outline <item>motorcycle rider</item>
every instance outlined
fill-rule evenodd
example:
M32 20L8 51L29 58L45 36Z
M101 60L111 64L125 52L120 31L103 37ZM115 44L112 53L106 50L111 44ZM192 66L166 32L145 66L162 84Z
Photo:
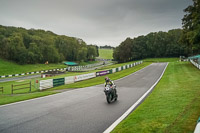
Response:
M105 77L105 88L106 86L106 85L110 85L111 89L112 87L116 96L117 93L116 86L112 80L111 80L107 77Z

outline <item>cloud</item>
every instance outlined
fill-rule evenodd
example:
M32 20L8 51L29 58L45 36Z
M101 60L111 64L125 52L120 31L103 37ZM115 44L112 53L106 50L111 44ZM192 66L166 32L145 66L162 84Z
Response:
M108 45L116 46L120 44L127 37L135 37L140 35L147 34L150 32L163 30L165 31L169 30L173 28L181 28L181 20L184 14L183 9L187 7L192 2L187 0L55 0L19 0L15 1L9 0L0 0L0 24L4 25L8 25L28 28L32 28L50 30L58 34L63 34L68 36L72 36L81 38L89 44Z

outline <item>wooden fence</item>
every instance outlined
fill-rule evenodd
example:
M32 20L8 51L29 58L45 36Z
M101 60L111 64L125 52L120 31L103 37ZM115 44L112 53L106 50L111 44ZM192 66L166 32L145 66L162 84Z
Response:
M3 87L0 87L0 92L4 93L3 92Z
M19 90L25 89L29 89L29 92L31 92L31 81L28 83L15 85L12 84L12 95L14 91Z

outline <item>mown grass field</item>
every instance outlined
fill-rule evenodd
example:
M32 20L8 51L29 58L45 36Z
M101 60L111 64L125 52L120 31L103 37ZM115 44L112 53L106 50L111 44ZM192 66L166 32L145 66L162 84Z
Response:
M179 62L170 62L166 70L164 75L161 80L154 89L152 93L144 100L145 101L123 121L116 127L112 133L193 133L196 125L197 120L200 115L200 72L198 69L188 62Z
M113 49L99 49L99 57L97 58L106 59L113 59Z
M61 86L45 90L40 92L37 88L35 82L35 80L39 80L37 79L26 80L16 81L12 81L8 82L0 83L0 87L2 86L4 87L4 91L3 95L0 91L0 105L6 104L19 101L30 99L37 97L46 96L44 95L54 94L58 92L59 91L53 91L56 90L67 89L76 88L80 88L99 84L104 83L104 77L97 77L99 78L95 78L88 80L82 81L75 83ZM114 80L130 74L138 70L143 68L148 65L152 63L149 62L147 62L142 64L126 70L112 74L108 75ZM16 91L15 92L12 96L11 93L11 85L13 84L15 85L22 84L30 82L31 81L32 83L32 93L28 93L29 91L29 89L27 89ZM81 74L99 71L100 70L95 70L93 71L81 73L66 73L68 74L52 77L54 78L58 78L75 75L79 75ZM115 68L116 65L112 65L113 67L111 68ZM129 62L125 64L129 64L133 62ZM44 79L48 79L50 78L46 78ZM122 66L122 65L123 64L119 65ZM123 65L125 65L124 63ZM39 79L41 79L40 77Z

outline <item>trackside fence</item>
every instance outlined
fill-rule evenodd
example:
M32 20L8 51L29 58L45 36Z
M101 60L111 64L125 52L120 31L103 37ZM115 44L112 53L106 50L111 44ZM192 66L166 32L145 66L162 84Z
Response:
M76 82L89 79L94 78L99 76L103 76L109 74L111 74L117 72L133 67L142 63L144 62L142 61L138 61L140 62L135 62L135 63L122 66L108 70L100 71L92 73L85 74L81 75L72 76L63 78L53 79L44 80L40 80L40 85L39 89L41 90L45 90L46 89L51 88L62 85L66 84L70 84Z
M3 87L0 87L0 92L4 93L3 92Z
M13 95L14 91L19 90L25 89L29 89L29 92L31 92L31 81L28 83L20 84L16 85L12 84L11 89Z
M197 125L196 125L194 133L200 133L200 116L197 122ZM190 61L193 65L199 69L200 69L200 64L197 63L191 59L190 60Z
M199 119L198 119L196 127L194 133L200 133L200 116Z
M82 71L86 69L92 68L103 65L103 63L95 63L97 64L93 64L82 66L78 66L68 67L67 70L70 71Z
M66 71L68 69L66 68L60 68L62 69L57 69L45 70L33 72L30 72L18 74L8 75L4 75L0 76L0 78L4 78L13 77L23 76L27 75L36 74L47 72L52 71L60 71L58 70L62 71Z
M192 60L189 61L193 64L193 65L199 69L200 69L200 64L197 63Z
M64 85L65 83L65 78L60 78L56 79L53 79L53 87L60 86L60 85Z

